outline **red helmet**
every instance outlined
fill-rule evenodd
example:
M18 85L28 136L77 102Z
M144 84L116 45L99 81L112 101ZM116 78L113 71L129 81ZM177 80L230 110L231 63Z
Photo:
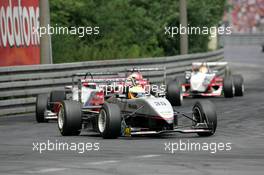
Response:
M128 76L128 79L140 80L144 79L143 78L142 74L138 72L136 72L132 73L132 74Z

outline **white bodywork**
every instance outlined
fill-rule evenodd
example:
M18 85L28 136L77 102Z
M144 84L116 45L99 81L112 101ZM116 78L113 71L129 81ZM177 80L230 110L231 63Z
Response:
M191 90L194 91L200 92L204 92L206 91L208 86L212 80L215 76L215 73L210 74L206 73L197 72L193 73L192 74L190 80Z
M152 96L145 99L146 102L150 105L157 115L163 118L167 123L172 124L174 119L174 112L172 107L168 100L165 98L157 98Z
M84 107L88 105L86 104L90 97L91 97L92 93L95 93L100 91L100 90L97 86L96 89L89 88L84 86L82 86L81 93L81 103L83 104L83 108ZM79 96L78 87L73 87L72 90L72 100L77 101L79 101Z

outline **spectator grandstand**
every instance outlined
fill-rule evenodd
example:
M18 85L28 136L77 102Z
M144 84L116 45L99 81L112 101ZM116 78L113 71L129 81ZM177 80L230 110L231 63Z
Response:
M229 5L231 6L231 10L228 10L229 12L225 14L224 18L224 22L228 23L232 28L233 29L233 33L260 33L264 32L264 0L229 0Z

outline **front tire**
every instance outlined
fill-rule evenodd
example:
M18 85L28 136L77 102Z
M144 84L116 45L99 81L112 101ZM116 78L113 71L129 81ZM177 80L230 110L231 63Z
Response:
M82 110L81 105L80 103L76 101L72 101L66 100L67 101L62 101L61 107L58 114L58 127L60 131L61 135L66 136L79 135L81 131L82 127Z
M240 75L233 75L233 79L235 90L235 96L243 96L244 94L244 81L242 76Z
M217 127L217 116L215 107L213 103L207 100L206 101L202 101L196 102L196 103L193 108L193 117L196 121L197 119L197 123L206 123L210 131L208 132L199 132L197 133L199 136L206 137L214 135L215 132Z
M43 123L48 121L45 118L45 112L47 108L48 104L48 94L39 94L36 99L36 121L39 123Z
M98 129L101 135L104 139L114 139L118 138L121 134L121 113L120 109L118 105L109 103L105 103L101 109L99 113L98 120Z
M181 106L182 104L183 99L181 83L179 80L176 80L169 82L167 86L167 90L166 97L173 107L174 106Z

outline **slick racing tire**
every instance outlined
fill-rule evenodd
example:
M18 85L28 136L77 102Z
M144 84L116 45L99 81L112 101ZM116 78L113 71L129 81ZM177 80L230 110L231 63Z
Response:
M235 89L233 82L233 80L231 76L227 76L229 77L225 77L223 83L223 90L225 98L230 98L234 97Z
M39 94L36 99L36 121L39 123L47 122L47 120L46 120L44 115L48 105L48 94Z
M178 116L174 116L174 124L173 122L174 126L178 126Z
M61 134L61 135L66 136L70 136L79 135L81 131L82 127L82 108L80 103L76 101L64 100L66 101L62 101L61 107L58 114L58 127Z
M242 76L240 75L233 75L233 77L232 75L235 89L235 96L243 96L244 94L244 81Z
M104 139L114 139L118 138L121 134L121 113L120 109L118 105L109 103L105 103L101 109L99 113L98 120L98 129L101 135Z
M187 81L185 77L183 76L179 76L175 78L174 81L177 81L182 84L185 83L187 83Z
M50 94L50 110L53 111L55 101L56 102L61 102L65 100L66 100L66 95L65 91L52 91Z
M182 104L183 99L181 83L179 80L173 80L168 83L167 88L166 97L173 107L174 106L181 106Z
M208 132L199 132L197 133L199 136L206 137L214 135L215 132L217 127L217 116L215 107L213 103L207 100L203 101L196 102L193 108L193 118L199 123L206 123L210 131Z
M228 66L225 67L225 72L224 73L225 77L227 77L231 76L232 73L230 67Z
M92 127L92 129L93 131L98 133L99 132L98 123L98 118L95 117L91 119Z

